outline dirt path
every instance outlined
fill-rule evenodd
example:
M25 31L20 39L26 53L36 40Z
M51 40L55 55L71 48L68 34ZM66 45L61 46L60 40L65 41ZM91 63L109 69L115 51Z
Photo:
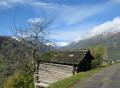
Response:
M79 82L74 85L73 88L120 88L120 63L110 66L107 68L98 73L91 76L82 81Z

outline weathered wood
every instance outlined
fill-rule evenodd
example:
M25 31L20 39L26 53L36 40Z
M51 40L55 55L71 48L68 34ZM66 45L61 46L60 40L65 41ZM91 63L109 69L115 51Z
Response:
M72 74L73 68L73 66L65 65L58 64L48 63L41 63L39 66L38 74L35 76L39 79L37 81L39 82L35 85L44 86L44 87L50 85L52 83L56 82L60 80L68 77L72 75L73 73Z

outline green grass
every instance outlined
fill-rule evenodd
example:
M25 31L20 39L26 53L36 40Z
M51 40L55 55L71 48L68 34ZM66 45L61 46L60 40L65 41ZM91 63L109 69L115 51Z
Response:
M3 88L3 84L0 84L0 88Z
M64 79L54 83L47 87L45 88L69 88L79 81L82 80L88 76L92 75L93 73L97 73L98 72L102 69L104 68L95 68L97 69L93 69L89 71L84 72L80 72L80 73L74 75Z

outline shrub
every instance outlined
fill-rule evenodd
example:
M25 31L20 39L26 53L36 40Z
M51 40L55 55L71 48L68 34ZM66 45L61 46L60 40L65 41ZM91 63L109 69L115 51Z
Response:
M91 63L92 67L93 68L94 68L98 67L102 65L102 61L106 59L106 49L101 45L99 45L95 47L88 47L88 49L89 49L91 53L94 58L94 60L92 60L92 65Z
M19 71L14 73L14 75L9 77L7 81L4 85L4 88L34 88L34 87L33 84L34 86L33 81L34 83L33 79L33 75L28 73L27 71L21 70Z

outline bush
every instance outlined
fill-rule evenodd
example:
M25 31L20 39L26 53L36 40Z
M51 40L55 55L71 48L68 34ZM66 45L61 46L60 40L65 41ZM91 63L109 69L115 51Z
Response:
M91 63L92 67L92 68L96 68L101 66L102 65L102 61L106 59L106 49L101 45L99 45L95 47L88 47L88 49L89 49L91 53L94 58L94 60L92 60L92 65Z
M34 84L33 81L34 83L33 78L33 74L29 74L27 71L21 70L19 71L14 73L14 75L9 77L7 81L4 85L4 88L34 88Z

